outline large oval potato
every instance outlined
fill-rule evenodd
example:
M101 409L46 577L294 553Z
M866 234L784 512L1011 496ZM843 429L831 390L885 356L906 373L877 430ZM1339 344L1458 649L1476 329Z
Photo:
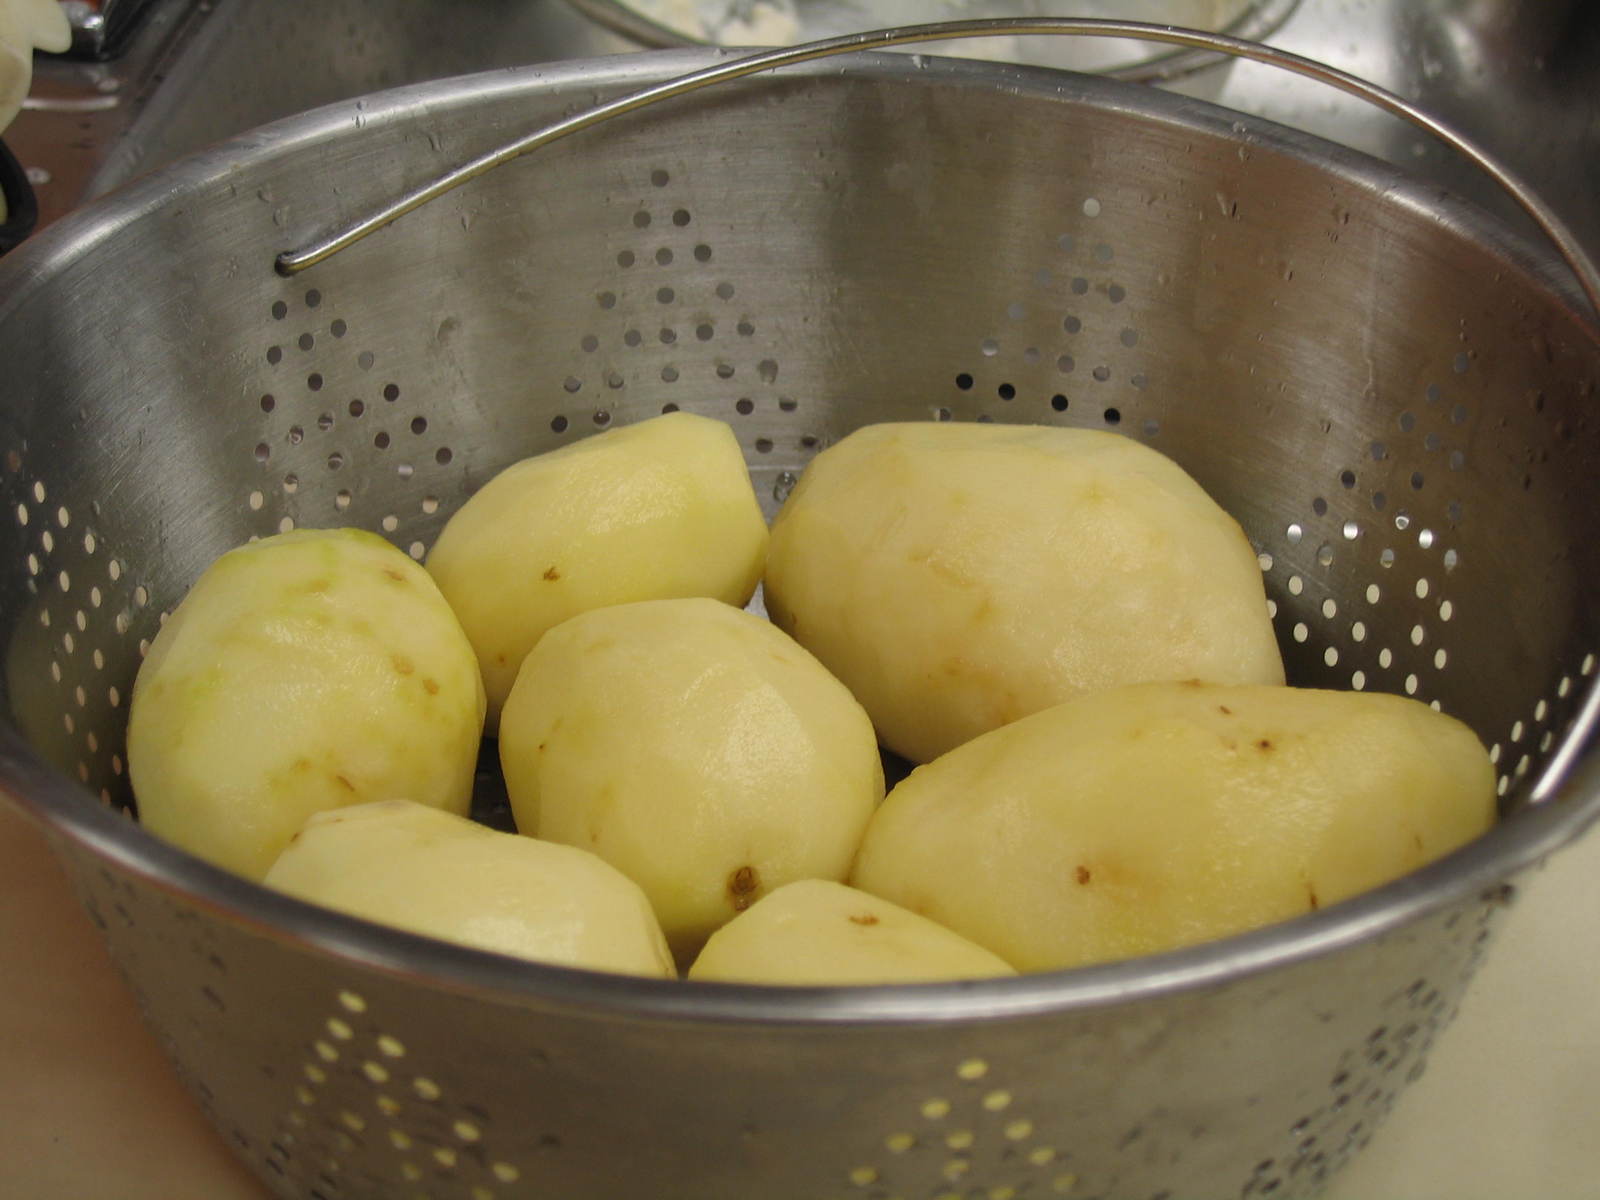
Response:
M477 653L489 699L488 728L492 734L522 661L547 629L588 609L648 599L707 596L741 607L753 593L762 571L768 533L737 441L726 423L681 412L618 428L518 463L497 474L451 517L427 557L427 567L459 617Z
M911 774L893 790L867 829L853 876L853 884L948 926L1024 970L1042 970L1131 957L1205 941L1314 910L1398 877L1465 843L1490 827L1495 807L1494 771L1481 745L1467 727L1415 700L1385 694L1171 683L1124 686L1078 697L977 738Z
M883 795L882 765L869 719L845 688L800 647L769 622L715 600L689 599L642 602L587 612L550 630L528 656L504 709L499 748L510 801L520 832L594 851L636 881L649 897L676 954L686 962L712 931L782 883L804 878L844 879L866 822Z
M641 890L619 872L588 852L486 828L465 818L405 801L379 801L313 815L267 872L264 883L285 893L366 919L474 947L534 960L596 970L669 978L677 974L659 926Z
M772 527L764 596L771 617L847 684L870 714L886 746L922 763L976 736L1089 689L1142 681L1200 678L1221 683L1283 683L1284 677L1255 554L1237 524L1172 460L1124 436L1080 429L967 423L913 423L866 426L826 450L809 465Z
M222 866L258 880L307 817L315 812L376 799L404 798L463 814L468 810L486 704L475 658L460 625L425 570L382 538L359 530L301 530L264 539L225 553L205 571L159 631L135 680L127 736L128 767L142 825L154 833Z
M996 955L932 921L875 896L833 881L801 880L778 888L713 933L687 973L694 980L787 985L857 985L926 982L1014 975L1016 971Z

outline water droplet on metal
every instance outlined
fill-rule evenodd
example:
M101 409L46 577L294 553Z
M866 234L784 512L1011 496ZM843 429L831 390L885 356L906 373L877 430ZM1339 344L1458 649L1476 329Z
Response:
M775 480L772 493L775 500L781 504L786 501L798 481L796 476L791 472L785 471L778 474Z

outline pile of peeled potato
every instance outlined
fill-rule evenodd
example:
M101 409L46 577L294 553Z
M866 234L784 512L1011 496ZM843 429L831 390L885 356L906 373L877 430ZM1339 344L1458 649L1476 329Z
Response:
M1494 819L1494 774L1481 744L1464 725L1411 698L1286 687L1255 555L1238 525L1172 460L1125 436L1071 428L939 423L865 426L815 457L768 531L732 430L719 422L678 412L600 434L508 467L460 506L421 566L373 533L301 529L227 552L199 578L152 643L134 688L126 751L143 825L216 864L301 898L386 924L526 958L614 972L767 983L880 983L991 976L1109 961L1203 942L1329 905L1410 871L1479 835ZM481 739L495 736L516 834L468 819ZM886 795L880 745L918 766ZM760 583L770 620L743 610Z

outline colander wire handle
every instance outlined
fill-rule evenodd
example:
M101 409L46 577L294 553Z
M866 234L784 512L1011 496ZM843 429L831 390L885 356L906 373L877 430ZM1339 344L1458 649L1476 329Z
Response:
M1263 44L1194 29L1146 23L1082 18L1040 17L949 21L860 32L746 55L629 93L546 125L467 162L302 249L279 253L274 268L286 277L309 268L434 199L522 155L583 130L631 112L714 85L772 69L858 51L954 39L1028 35L1106 37L1157 42L1227 55L1262 63L1331 86L1405 120L1441 140L1482 170L1523 209L1552 243L1572 271L1596 316L1600 318L1600 268L1589 258L1565 224L1522 181L1469 139L1399 96L1335 67Z

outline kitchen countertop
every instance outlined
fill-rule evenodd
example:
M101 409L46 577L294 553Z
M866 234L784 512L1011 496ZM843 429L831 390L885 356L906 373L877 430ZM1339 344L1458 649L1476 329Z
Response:
M1600 1003L1596 1002L1596 966L1600 959L1600 836L1594 834L1526 878L1488 961L1471 987L1456 1023L1435 1049L1426 1075L1408 1092L1365 1154L1340 1178L1324 1200L1593 1200L1600 1197L1600 1148L1591 1126L1600 1107ZM268 1196L205 1123L134 1012L131 997L38 832L0 805L0 1055L6 1087L0 1089L0 1197L35 1200L263 1200Z

